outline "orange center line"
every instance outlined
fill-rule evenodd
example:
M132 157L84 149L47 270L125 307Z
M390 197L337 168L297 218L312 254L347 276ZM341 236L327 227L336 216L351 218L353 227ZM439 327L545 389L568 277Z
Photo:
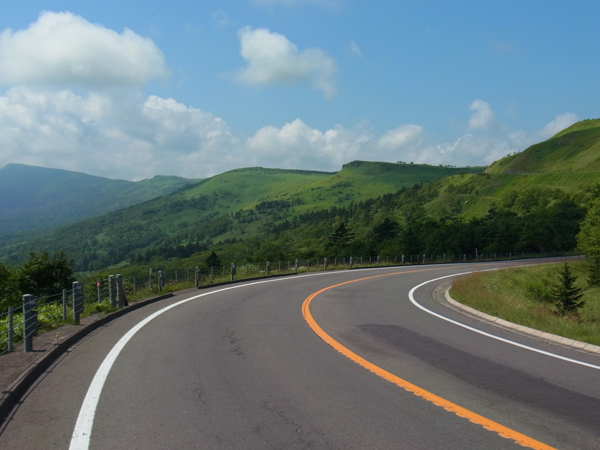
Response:
M471 411L415 385L397 376L366 360L350 350L334 339L319 326L313 317L309 308L312 300L324 291L348 284L380 277L435 270L440 269L421 269L408 271L383 274L344 282L324 288L312 294L303 301L302 309L303 315L307 323L320 338L343 355L382 378L444 409L483 427L488 430L495 432L503 438L510 439L522 446L540 450L556 450L556 449Z

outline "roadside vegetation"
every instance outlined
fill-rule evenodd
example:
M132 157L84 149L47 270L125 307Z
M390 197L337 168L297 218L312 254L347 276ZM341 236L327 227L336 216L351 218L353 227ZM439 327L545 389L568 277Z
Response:
M593 344L600 345L600 287L594 278L599 266L589 261L569 262L570 275L575 278L573 287L581 289L582 296L580 301L584 304L579 308L565 310L557 303L556 290L563 281L564 264L554 264L524 267L477 273L460 278L455 281L450 293L455 300L483 312L511 322L568 338Z

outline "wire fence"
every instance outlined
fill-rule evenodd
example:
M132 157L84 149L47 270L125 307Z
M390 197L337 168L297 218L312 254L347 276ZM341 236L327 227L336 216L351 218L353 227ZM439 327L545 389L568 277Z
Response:
M535 253L475 253L473 254L423 254L356 257L313 258L276 261L233 263L206 268L194 267L166 270L150 268L146 274L137 274L118 280L120 275L97 280L82 287L81 305L76 301L78 293L76 289L64 290L53 295L37 298L34 306L29 312L25 301L22 307L12 308L0 314L0 355L14 350L21 345L26 346L26 340L42 332L54 329L66 323L79 323L80 314L86 314L103 311L107 312L127 305L127 298L140 298L165 291L195 287L208 286L219 282L285 274L329 270L376 267L400 265L469 262L548 257L573 255L570 253L557 252Z

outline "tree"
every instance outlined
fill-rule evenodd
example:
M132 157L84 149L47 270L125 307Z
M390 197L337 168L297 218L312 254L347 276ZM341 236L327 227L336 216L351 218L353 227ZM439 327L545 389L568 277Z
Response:
M563 316L564 315L575 312L584 305L585 301L580 299L583 295L582 289L575 286L576 277L571 275L570 266L565 261L564 265L559 274L559 280L551 289L553 302Z
M353 239L355 234L349 230L343 222L340 222L335 229L333 233L329 236L328 241L328 247L334 248L343 246Z
M47 251L44 251L39 254L30 251L29 258L23 265L18 268L16 275L16 280L18 288L22 294L31 294L40 297L46 296L58 293L65 289L71 288L72 284L75 280L73 268L73 258L69 257L62 251L56 251L51 258Z
M581 223L580 231L577 236L577 244L579 249L589 257L597 258L600 257L600 199L596 199L590 206L584 220Z
M216 251L212 251L210 255L206 258L206 264L209 268L212 267L217 267L222 265L220 257L214 252Z
M15 286L14 270L9 266L0 261L0 311L3 312L7 310L11 306L18 306L19 302L19 296Z

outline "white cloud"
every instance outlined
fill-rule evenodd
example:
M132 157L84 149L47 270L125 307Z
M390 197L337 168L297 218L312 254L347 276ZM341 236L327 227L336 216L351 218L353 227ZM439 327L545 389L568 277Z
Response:
M21 87L12 89L0 98L0 166L12 162L68 169L115 178L139 179L160 174L174 174L192 177L205 177L244 165L240 141L234 137L223 120L201 110L188 107L173 100L151 96L145 99L138 94L121 92L117 95L93 94L83 97L66 90L52 93L41 93Z
M422 126L417 125L407 124L408 125L403 125L387 132L379 138L377 144L379 148L387 150L398 150L407 145L412 143L420 137L424 130Z
M316 89L322 91L326 98L332 98L336 92L336 75L338 70L335 61L318 48L299 51L297 47L284 36L263 28L254 30L249 27L244 27L238 33L241 44L240 54L249 64L239 72L237 77L238 81L250 84L290 84L308 82Z
M494 121L494 114L489 104L483 100L477 99L471 103L469 109L474 112L469 121L469 128L475 130L481 130L486 131L493 125Z
M505 132L502 123L488 131L465 129L465 133L451 142L434 142L422 126L407 123L378 135L368 123L360 123L352 127L337 125L325 130L311 128L299 118L280 127L265 126L243 142L235 136L224 121L208 112L187 106L174 100L151 95L147 97L136 91L103 92L78 95L71 91L43 92L24 87L15 87L0 96L0 168L9 162L68 169L113 178L139 179L161 174L202 178L240 167L256 166L334 171L352 160L391 161L403 160L431 164L472 165L487 165L509 153L522 150L554 134L578 119L572 112L560 115L538 130L530 131Z
M360 57L358 58L363 58L363 56L361 48L353 41L352 40L348 46L348 51L350 55Z
M127 28L121 34L100 25L92 24L81 17L68 12L43 12L37 21L24 30L14 31L7 29L0 34L0 83L18 85L36 84L41 85L75 86L91 87L126 86L141 87L151 79L167 77L168 73L163 54L150 39L143 38Z
M550 122L542 129L540 133L540 138L547 139L553 136L559 132L579 121L580 119L576 114L568 112L557 116L554 120Z

